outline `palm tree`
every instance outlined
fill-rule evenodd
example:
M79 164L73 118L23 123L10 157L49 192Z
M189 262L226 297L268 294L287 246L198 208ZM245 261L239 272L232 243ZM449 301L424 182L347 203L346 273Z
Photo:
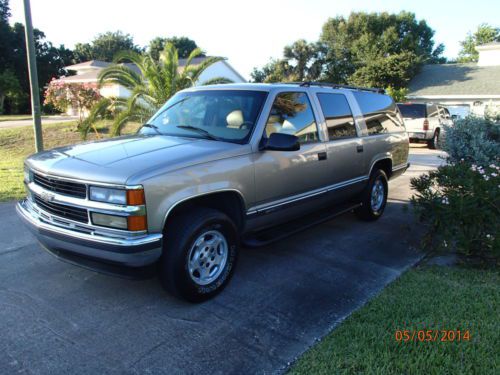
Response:
M85 137L98 119L107 117L111 114L114 119L112 129L112 135L119 135L125 124L130 121L143 122L153 115L164 103L178 91L195 85L205 69L217 62L222 61L223 57L208 57L197 65L191 64L194 58L203 53L198 47L190 53L183 67L179 67L178 51L172 43L167 43L158 60L153 59L150 54L142 54L132 51L119 52L115 57L115 64L104 69L99 75L99 85L118 84L130 92L129 98L103 98L93 107L81 128L82 135ZM231 80L224 78L214 78L201 84L231 83ZM128 61L133 64L123 64Z

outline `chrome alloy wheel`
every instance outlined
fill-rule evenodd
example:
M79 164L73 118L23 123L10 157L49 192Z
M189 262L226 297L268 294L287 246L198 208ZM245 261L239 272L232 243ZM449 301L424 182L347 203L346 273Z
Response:
M223 270L228 259L228 244L226 238L218 231L212 229L201 234L196 240L190 250L188 256L188 270L191 278L197 285L208 285L219 277Z
M371 208L374 212L378 212L382 207L384 201L385 195L385 187L383 182L380 178L375 181L375 182L372 187L371 196Z

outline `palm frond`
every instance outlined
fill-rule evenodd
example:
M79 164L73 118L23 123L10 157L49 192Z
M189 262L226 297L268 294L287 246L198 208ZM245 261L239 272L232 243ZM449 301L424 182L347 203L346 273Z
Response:
M105 84L117 84L122 86L128 89L132 89L134 87L143 83L143 77L138 73L129 67L125 65L111 65L111 66L104 68L100 73L98 77L99 81L98 83L101 87Z
M200 84L204 86L207 85L224 84L235 83L232 80L224 77L217 77L210 79Z
M87 117L82 123L78 130L79 130L81 134L83 139L86 139L90 130L95 124L99 119L105 118L109 110L112 100L108 98L103 98L95 104Z

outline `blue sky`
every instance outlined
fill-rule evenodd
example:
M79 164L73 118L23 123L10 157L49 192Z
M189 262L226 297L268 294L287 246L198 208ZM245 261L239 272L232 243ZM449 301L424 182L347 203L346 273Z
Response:
M248 78L253 67L265 65L271 57L280 57L284 46L298 39L318 40L322 26L328 17L339 15L347 16L351 11L392 12L407 10L415 13L418 19L425 19L436 32L435 43L444 43L446 47L445 53L446 57L456 57L460 48L459 41L464 39L465 35L483 22L500 27L500 0L455 1L443 0L371 0L291 0L285 1L263 0L204 0L173 1L155 0L86 0L82 1L64 0L31 0L33 25L44 31L51 42L72 47L78 42L90 41L96 34L108 31L121 30L132 35L137 44L144 45L155 36L187 36L193 39L210 54L225 56L238 71ZM21 0L11 0L12 22L23 22L24 16Z

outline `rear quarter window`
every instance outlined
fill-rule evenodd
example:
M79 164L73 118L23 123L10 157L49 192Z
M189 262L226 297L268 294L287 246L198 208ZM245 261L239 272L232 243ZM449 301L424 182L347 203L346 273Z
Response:
M354 95L359 105L365 120L369 135L375 135L405 131L404 126L397 107L393 100L390 96L366 91L354 91Z

